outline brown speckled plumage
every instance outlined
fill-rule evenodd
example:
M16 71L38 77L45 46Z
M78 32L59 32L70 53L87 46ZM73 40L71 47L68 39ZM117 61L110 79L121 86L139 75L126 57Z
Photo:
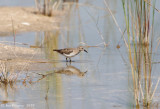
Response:
M66 57L66 61L68 61L67 58L69 58L70 59L70 63L71 61L71 57L73 57L80 53L82 51L84 51L88 53L82 46L75 48L71 48L57 49L52 50L55 51L61 54Z

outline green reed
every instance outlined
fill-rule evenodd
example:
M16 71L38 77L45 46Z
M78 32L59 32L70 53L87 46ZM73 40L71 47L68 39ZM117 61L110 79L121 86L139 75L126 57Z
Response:
M133 84L134 97L136 105L137 106L141 105L140 104L141 98L143 102L143 106L150 106L150 105L152 101L155 90L153 91L151 87L151 82L152 62L152 45L154 36L153 33L154 18L155 4L155 0L122 0L122 2L124 13L125 20L127 33L128 39L127 43L128 45L127 47L132 76ZM153 4L151 9L151 5L147 4L149 3Z

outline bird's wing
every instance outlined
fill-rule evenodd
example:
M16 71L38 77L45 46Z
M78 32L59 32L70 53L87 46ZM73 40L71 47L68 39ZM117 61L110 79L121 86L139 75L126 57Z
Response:
M73 50L72 49L64 48L66 49L61 49L61 52L65 54L69 54L73 52Z

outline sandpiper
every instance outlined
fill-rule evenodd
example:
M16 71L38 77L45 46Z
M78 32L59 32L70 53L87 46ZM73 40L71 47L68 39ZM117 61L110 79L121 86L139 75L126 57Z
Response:
M68 62L67 58L68 59L69 57L71 63L71 57L73 57L80 53L82 51L86 51L84 52L89 53L81 46L80 46L76 48L71 48L57 49L52 50L55 51L61 54L66 57L66 61Z

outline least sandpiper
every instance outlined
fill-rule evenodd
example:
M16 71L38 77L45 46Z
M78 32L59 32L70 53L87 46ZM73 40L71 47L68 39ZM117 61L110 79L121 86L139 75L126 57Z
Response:
M55 51L61 54L66 57L66 61L68 62L67 58L68 60L68 57L71 63L71 57L73 57L80 53L82 51L86 51L84 52L89 53L81 46L80 46L76 48L71 48L57 49L52 50Z

